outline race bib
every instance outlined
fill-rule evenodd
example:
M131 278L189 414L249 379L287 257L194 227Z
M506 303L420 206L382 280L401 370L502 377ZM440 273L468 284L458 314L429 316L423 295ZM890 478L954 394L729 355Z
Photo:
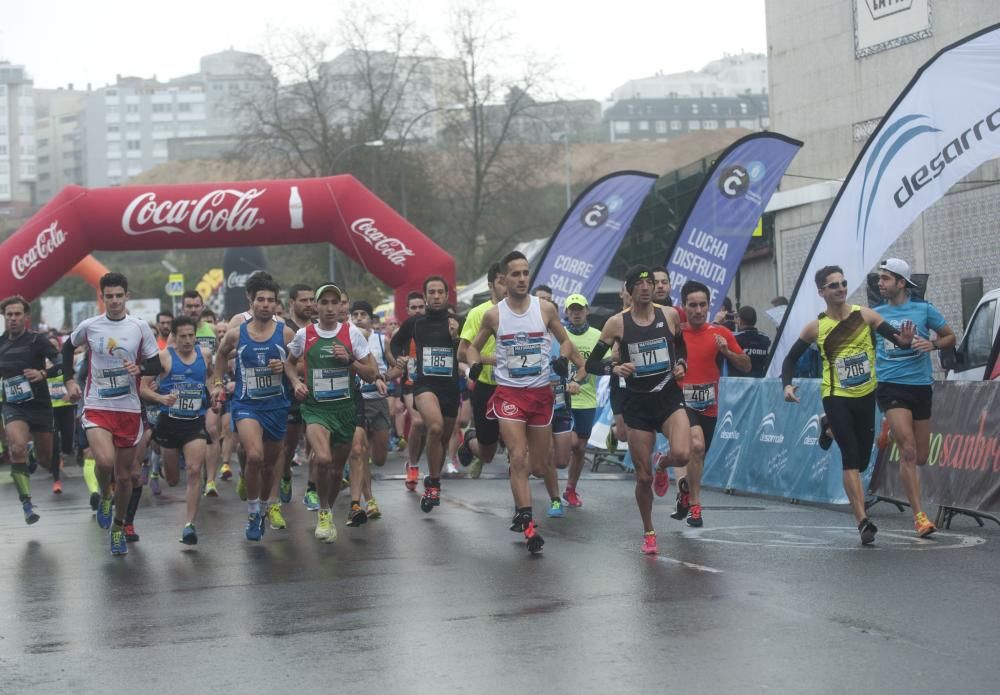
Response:
M317 369L312 372L312 389L314 399L318 402L323 402L339 400L350 398L349 381L350 377L348 368L329 368L325 369Z
M183 388L175 391L177 398L174 405L168 409L168 415L173 418L178 419L195 419L200 416L202 406L204 389L199 388Z
M207 349L214 354L216 347L217 339L213 336L200 336L196 338L196 344L200 347Z
M869 382L872 376L870 360L866 353L862 353L855 355L838 359L835 362L838 378L840 385L847 388L859 386Z
M690 408L701 411L706 410L715 405L716 399L715 391L716 385L712 383L707 384L684 384L683 391L686 405Z
M417 374L417 369L416 358L411 356L407 360L407 377L411 380Z
M125 397L131 393L133 384L132 378L124 367L112 368L95 370L94 378L97 394L100 399L116 399Z
M276 397L282 395L283 391L281 381L281 375L273 373L269 367L247 367L247 393L251 399L264 399Z
M55 401L64 401L67 396L65 385L61 376L47 380L50 398Z
M22 375L10 377L3 380L4 393L6 402L10 404L16 404L25 402L31 400L33 396L31 385L27 378Z
M447 347L424 347L422 351L422 372L423 376L436 377L451 377L453 373L454 359L454 354L452 349Z
M508 360L508 371L511 377L517 378L537 376L541 374L544 361L541 345L527 344L523 345L516 345L511 349L512 355Z
M662 374L670 370L671 364L667 343L665 338L658 339L628 344L628 353L635 367L635 376L640 377Z
M555 399L554 404L555 409L565 408L565 401L566 385L562 378L557 375L553 372L550 378L550 384L552 388Z

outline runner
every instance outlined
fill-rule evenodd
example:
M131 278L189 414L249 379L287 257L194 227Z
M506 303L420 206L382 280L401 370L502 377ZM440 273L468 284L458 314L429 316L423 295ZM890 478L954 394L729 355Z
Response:
M413 345L415 354L415 368L411 373L413 384L413 400L424 426L429 475L424 478L424 491L421 501L421 508L426 514L440 504L440 477L459 406L459 393L457 378L456 346L449 329L448 297L449 285L441 276L431 275L424 282L425 313L410 316L399 328L389 345L392 355L398 355L397 366L402 368L410 362L406 356L408 346Z
M495 338L491 336L479 353L481 372L477 379L471 379L473 386L470 397L474 425L464 434L464 440L458 451L459 459L463 466L470 466L470 477L479 478L483 464L491 463L496 453L500 434L499 421L487 417L488 404L498 386L491 373L495 364ZM488 271L487 277L490 298L469 311L460 335L458 358L460 362L468 364L467 349L479 331L484 314L499 303L507 295L500 263L493 263Z
M628 442L628 429L624 422L623 411L627 388L625 378L616 376L612 374L609 380L609 402L613 417L613 423L606 438L606 447L609 452L615 452L619 442ZM622 303L622 312L629 311L632 305L632 298L624 284L619 293ZM611 352L611 363L619 362L620 345L615 342Z
M826 311L805 326L781 365L785 401L798 403L797 387L792 384L796 362L814 342L818 344L822 365L822 388L824 410L835 440L841 449L844 487L857 521L862 544L867 545L874 543L877 528L867 516L861 475L869 464L874 438L875 398L876 380L873 368L875 357L871 328L898 347L910 347L914 336L914 326L906 323L898 332L876 312L865 307L847 304L847 283L839 266L825 266L816 272L815 280L819 295L826 301Z
M218 349L214 367L212 403L219 403L225 386L224 378L230 356L236 358L235 385L231 408L233 425L246 456L245 482L248 507L248 520L245 532L247 540L260 541L264 534L263 514L270 515L269 495L274 481L274 466L279 457L286 428L289 405L288 386L283 377L288 344L295 335L284 323L273 318L279 290L278 285L269 276L257 273L247 280L247 292L252 300L252 319L228 330ZM276 523L272 520L272 528L281 528Z
M305 430L301 414L300 402L293 398L288 416L288 426L283 444L282 457L282 468L280 480L275 480L279 487L272 492L282 503L289 503L292 498L292 469L297 450ZM292 286L289 291L289 303L290 315L284 321L294 332L312 323L315 316L315 295L312 287L300 283ZM315 506L318 510L318 500L314 479L314 463L308 463L309 478L303 501L307 509L315 510L310 503L310 498L315 497Z
M678 489L675 512L671 516L677 520L685 519L688 525L699 528L704 524L700 500L701 482L705 456L710 447L715 429L717 417L718 385L724 362L743 373L751 370L751 359L743 351L731 331L721 325L707 323L711 292L703 283L688 280L681 289L681 299L687 320L683 325L683 337L687 352L687 362L684 376L680 379L691 429L689 462L686 468L677 469ZM670 484L665 467L656 465L654 490L659 497L665 495ZM660 457L660 462L665 462L665 457Z
M235 387L231 367L227 365L224 381L224 397L221 404L220 413L220 457L221 463L219 477L224 481L230 481L232 477L231 457L237 448L238 440L232 428L231 415L230 411L231 395ZM227 322L219 321L215 324L216 338L216 347L222 341L228 329Z
M653 303L668 307L672 307L673 303L671 295L671 284L669 274L663 267L653 269L653 279L654 283L653 294Z
M419 478L419 459L424 450L426 435L425 427L419 411L415 406L413 391L417 367L416 348L412 342L400 352L392 350L398 361L400 356L408 356L402 387L403 402L410 419L410 428L407 439L407 456L405 486L408 491L415 491ZM426 300L420 292L410 292L407 297L408 317L423 315L426 310Z
M626 289L631 298L631 308L609 318L587 363L588 371L624 378L626 382L622 416L627 429L627 439L636 474L635 495L644 529L642 554L656 554L658 550L652 519L653 479L650 460L658 431L670 442L670 454L661 462L668 466L680 467L686 465L689 459L691 433L684 407L684 396L678 383L686 371L686 349L677 310L652 304L653 271L643 265L630 268L626 276ZM616 343L619 347L619 362L601 362Z
M201 493L202 471L205 460L209 435L206 429L206 401L209 376L212 372L212 352L197 341L197 321L186 313L172 321L171 331L173 345L160 353L161 370L159 391L150 388L155 377L147 376L142 379L142 395L147 400L160 404L154 438L161 448L167 482L172 487L179 483L179 454L183 453L186 466L186 517L180 541L188 545L197 544L198 538L195 523Z
M53 494L62 494L61 472L65 459L74 453L76 420L74 405L67 400L65 387L61 374L61 349L58 338L50 336L49 341L53 348L60 353L58 360L60 375L49 377L47 381L48 388L53 408L53 440L50 470L53 476ZM48 366L47 373L51 373L57 364L50 360Z
M900 454L900 478L914 514L915 531L919 537L927 537L937 530L924 511L921 502L919 477L917 467L927 464L929 452L933 378L930 351L952 348L956 341L955 334L939 311L929 302L912 300L910 290L918 286L912 281L909 264L900 259L890 258L883 261L879 268L879 293L888 302L875 308L886 322L898 330L906 324L914 326L915 334L909 348L899 348L882 337L876 344L877 403L885 416ZM929 339L932 329L937 335L936 340Z
M0 338L0 376L3 382L3 395L2 418L11 466L11 475L16 487L26 523L30 525L38 521L39 517L31 502L28 456L29 441L33 441L35 457L46 465L53 464L53 408L46 378L62 373L62 358L44 334L28 330L27 324L30 319L30 304L22 296L12 296L0 303L5 322L5 332ZM46 359L54 366L46 369Z
M488 416L500 420L500 430L509 453L511 469L511 485L515 506L511 530L524 533L530 553L539 553L544 543L533 519L529 472L542 469L550 454L553 408L553 394L550 385L550 347L553 337L560 343L562 355L578 368L576 378L579 384L586 379L584 362L568 337L554 305L528 295L530 268L524 253L512 251L500 262L509 296L484 313L479 329L467 350L471 378L477 378L482 368L480 352L491 337L497 337L494 375L498 385L489 402ZM562 371L566 363L557 368Z
M573 443L575 439L573 431L573 414L570 397L567 387L569 370L563 370L560 361L561 346L552 340L550 351L551 368L549 378L553 394L552 439L550 454L546 459L544 468L531 470L533 476L543 479L550 502L548 517L560 518L565 515L563 502L560 495L557 470L567 468L570 464ZM578 392L579 384L570 384Z
M173 317L172 313L165 311L161 311L157 314L156 321L156 338L158 349L161 350L165 349L169 341L170 335L170 328Z
M577 485L583 469L586 447L592 431L597 407L596 380L594 376L588 376L582 385L577 386L571 381L568 387L571 401L573 426L572 449L567 481L563 497L571 507L581 507L583 503L577 491ZM569 320L567 330L570 339L584 360L588 359L594 347L600 338L602 332L588 324L589 306L587 299L582 294L571 294L565 301L566 313ZM576 375L570 367L570 378Z
M321 505L314 534L322 542L333 542L337 536L331 508L340 490L344 465L349 454L355 428L355 404L352 397L355 388L351 374L351 369L367 381L374 380L379 370L369 352L368 342L356 326L338 321L341 311L341 290L334 285L326 284L316 291L318 322L299 329L289 347L290 357L287 368L289 378L295 386L295 397L303 402L301 409L306 428L306 436L317 463L317 486ZM366 522L366 513L360 506L360 500L353 500L351 506L352 526ZM301 379L299 373L299 361L305 364Z
M75 346L87 344L89 355L85 389L82 393L84 409L81 421L96 462L96 470L102 497L96 514L100 528L110 528L111 555L127 555L123 514L128 508L133 486L133 478L138 476L134 450L142 439L144 431L141 414L142 406L139 396L139 376L159 374L161 367L156 339L146 322L127 314L128 280L123 274L113 272L104 275L99 283L106 313L83 320L63 346L64 371L71 362ZM81 391L75 380L73 371L68 371L65 382L70 401L81 398ZM114 478L114 516L112 524L111 482Z

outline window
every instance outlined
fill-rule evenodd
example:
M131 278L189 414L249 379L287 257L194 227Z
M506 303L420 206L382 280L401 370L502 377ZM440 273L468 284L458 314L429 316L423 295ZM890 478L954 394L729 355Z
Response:
M655 123L655 130L657 134L662 134L667 132L667 125L666 121L662 120L657 120Z
M614 132L617 134L626 134L630 133L630 125L631 125L629 121L614 121Z
M638 130L643 131L648 131L649 129L649 122L645 120L643 120L638 122Z
M38 147L41 148L46 147L48 144L48 139L46 138L39 138L36 142Z
M671 120L670 123L670 129L673 131L678 131L682 129L682 122L678 120Z
M107 128L107 133L110 134L116 134L120 132L120 126L118 125L108 125Z
M701 122L696 120L688 121L688 131L698 130L702 129L701 128Z
M972 318L963 341L959 349L962 359L960 365L961 371L985 367L990 355L994 338L993 333L997 304L997 300L991 300L978 308Z
M697 103L695 103L691 105L691 111L692 115L697 115L699 112L699 107Z
M137 140L127 140L127 149L131 151L136 151L141 150L141 141Z
M172 111L172 105L169 103L154 103L152 106L152 113L168 113Z
M737 124L736 120L728 119L725 122L725 127L728 128L735 128Z
M178 112L191 112L191 103L178 103Z
M744 115L748 113L748 106L746 102L741 102L740 105L740 113Z
M713 130L718 129L718 121L714 120L706 120L702 122L702 128L708 130Z
M42 156L38 157L37 162L39 165L43 165L48 163L49 161L49 157L47 156Z

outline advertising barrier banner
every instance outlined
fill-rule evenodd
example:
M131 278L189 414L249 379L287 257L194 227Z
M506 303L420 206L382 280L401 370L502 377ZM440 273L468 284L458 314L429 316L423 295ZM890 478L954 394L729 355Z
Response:
M995 383L981 382L937 382L934 387L929 457L926 465L919 467L922 499L926 506L936 505L980 511L995 514L1000 513L1000 387ZM899 448L893 444L879 454L871 489L877 495L905 501L906 496L899 479Z

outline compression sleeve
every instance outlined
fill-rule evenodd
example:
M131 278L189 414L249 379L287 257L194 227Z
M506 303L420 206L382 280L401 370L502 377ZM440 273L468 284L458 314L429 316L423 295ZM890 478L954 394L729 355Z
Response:
M46 370L46 376L50 378L60 375L63 371L63 360L62 353L60 352L50 358L52 366Z
M899 342L899 333L888 321L884 321L877 327L876 331L880 336L892 343L897 347L909 347L909 345L904 345Z
M397 357L402 356L409 355L409 347L412 337L415 316L409 318L400 325L399 328L393 336L390 342L390 348L393 355Z
M64 382L73 379L75 375L74 362L75 348L71 340L68 337L63 343L61 355L62 357L62 370Z
M612 372L613 364L610 360L606 362L602 361L604 357L612 347L599 340L595 345L585 364L585 368L588 375L610 375Z
M140 376L158 376L162 370L162 365L160 360L159 353L147 358L144 360L140 368Z
M688 353L687 350L686 343L683 336L683 332L681 331L674 337L675 343L675 351L676 359L679 360L683 359L686 363Z
M781 372L781 376L783 387L791 385L795 374L797 361L805 354L811 344L799 338L793 345L783 361Z

